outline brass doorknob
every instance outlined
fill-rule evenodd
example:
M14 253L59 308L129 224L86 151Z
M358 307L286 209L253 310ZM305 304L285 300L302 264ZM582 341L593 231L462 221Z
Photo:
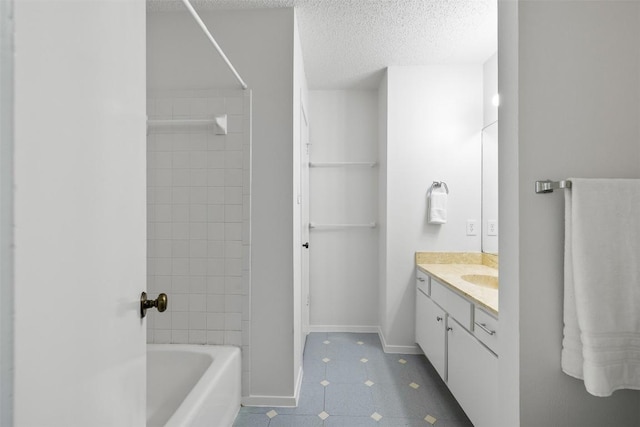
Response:
M142 292L140 300L140 311L142 319L146 316L146 310L155 307L159 312L163 312L166 310L168 303L168 299L166 293L160 293L157 299L153 300L148 300L146 292Z

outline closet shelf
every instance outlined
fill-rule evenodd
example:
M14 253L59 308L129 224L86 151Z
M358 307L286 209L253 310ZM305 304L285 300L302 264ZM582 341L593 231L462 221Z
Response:
M310 162L308 167L341 167L358 166L375 167L379 162Z

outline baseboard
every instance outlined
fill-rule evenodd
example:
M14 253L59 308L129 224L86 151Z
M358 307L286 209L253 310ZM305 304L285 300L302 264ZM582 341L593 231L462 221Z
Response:
M382 346L384 352L391 354L423 354L422 350L420 349L418 345L407 346L391 345L387 344L382 329L378 326L377 332L379 336Z
M292 408L297 406L297 398L294 396L267 396L252 395L243 397L241 402L242 406L270 407L292 407Z
M297 407L301 391L303 376L303 367L300 365L296 381L294 396L243 396L241 402L242 406L271 407Z
M380 330L378 326L359 325L311 325L309 328L311 332L337 332L360 333L376 333Z

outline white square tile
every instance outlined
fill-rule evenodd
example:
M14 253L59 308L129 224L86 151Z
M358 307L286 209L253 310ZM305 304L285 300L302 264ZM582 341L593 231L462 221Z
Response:
M218 240L209 240L207 243L207 256L210 258L224 258L225 256L224 241Z
M241 231L243 245L249 245L251 236L250 235L250 226L249 221L244 220L242 224Z
M409 384L410 387L414 389L418 389L420 386L420 385L414 382L413 382Z
M155 206L155 222L172 222L172 206L168 204L159 204Z
M226 186L234 186L241 187L243 184L243 169L225 169L225 182L224 180Z
M225 330L225 313L213 313L209 312L207 315L207 330Z
M325 387L329 385L330 383L329 381L325 380L324 380L319 383Z
M172 240L155 240L155 246L154 250L157 257L168 258L172 256Z
M207 276L207 293L215 295L225 295L225 280L224 276ZM224 306L224 301L223 304Z
M185 151L174 151L172 154L172 158L173 162L172 165L174 169L188 169L190 166L190 157L189 152Z
M153 167L157 169L172 169L172 152L156 152L154 158L154 163Z
M176 258L187 258L189 255L189 240L172 240L172 256Z
M208 204L207 207L207 222L218 222L222 223L225 219L225 204ZM221 195L222 193L222 198L224 198L224 192L222 189Z
M225 167L226 151L208 151L207 158L207 167L211 169L224 169Z
M244 113L243 105L244 103L243 98L239 97L225 97L226 105L226 110L228 114L236 114L240 115Z
M167 99L161 98L155 100L155 114L159 117L168 118L172 117L173 112L173 108L172 99Z
M238 223L224 223L224 236L226 241L242 241L242 224Z
M173 145L173 135L169 134L164 134L160 133L155 135L156 145L156 151L172 151Z
M207 300L205 294L189 294L189 313L200 312L207 312Z
M233 331L225 330L225 338L224 343L225 345L240 346L242 345L242 333L239 331Z
M163 312L165 313L158 313L162 315L160 316L153 316L155 317L154 321L154 325L156 329L161 329L168 330L172 329L173 325L172 324L172 317L171 313L167 312Z
M244 135L241 133L231 133L227 135L227 137L225 146L225 150L230 151L242 151L244 144Z
M434 417L430 415L427 415L424 419L426 422L432 425L436 423L437 419Z
M189 256L199 258L207 258L207 240L189 240Z
M190 202L192 204L207 204L208 200L207 187L191 187L189 192Z
M203 169L207 168L207 151L189 151L190 161L190 169Z
M225 313L242 313L242 296L238 295L225 295Z
M243 169L243 151L225 151L225 169Z
M241 223L243 220L242 205L225 205L225 222L236 222Z
M206 344L207 340L206 330L190 330L189 333L189 344Z
M172 235L173 229L173 224L166 222L157 222L155 225L154 236L157 240L170 239Z
M217 240L221 241L225 239L225 223L207 223L207 240Z
M209 258L207 261L207 275L212 276L225 276L225 260L221 258Z
M188 146L190 151L198 151L203 152L208 150L207 143L207 135L203 133L199 132L200 133L193 133L189 135ZM204 162L205 166L201 166L206 168L206 161Z
M156 187L154 192L155 196L155 203L172 203L172 188L167 186L168 187Z
M225 294L242 295L243 293L243 288L242 277L232 276L225 276Z
M189 240L207 240L208 228L207 223L203 222L199 222L195 223L189 223Z
M369 387L373 386L375 383L369 380L367 380L364 384L368 386Z
M191 169L190 172L190 177L189 186L207 186L208 182L207 169Z
M228 132L231 133L242 133L244 129L243 128L243 121L244 119L242 115L228 115L227 121L228 125Z
M274 410L270 410L270 411L266 413L266 416L271 419L272 418L273 418L279 414Z
M188 294L182 294L172 293L168 302L168 309L171 311L189 311L189 298Z
M154 332L154 342L158 344L167 344L171 342L171 330L163 329L156 329Z
M242 333L242 338L243 352L245 346L249 346L251 341L251 322L249 321L242 321L241 331Z
M222 187L225 185L225 169L207 169L207 186Z
M207 273L207 258L189 258L189 276L205 276Z
M220 114L225 112L225 99L221 97L206 98L206 111L207 115L211 115Z
M172 228L171 238L175 240L182 240L189 239L189 223L174 223L169 225L173 227Z
M207 311L211 313L223 313L226 311L224 310L225 300L224 295L207 295Z
M178 344L188 344L188 330L172 330L172 334L171 343Z
M173 222L178 222L185 223L189 221L189 205L184 205L172 205L172 218Z
M153 175L153 178L151 184L157 187L165 187L174 185L173 182L173 171L170 169L157 169Z
M243 245L243 249L246 246L247 250L243 250L242 265L242 270L246 271L250 269L251 254L248 246L247 245Z
M207 202L212 205L218 204L225 205L225 187L208 187L207 194Z
M173 179L171 184L175 187L186 187L190 186L190 169L172 169Z
M330 416L327 412L323 411L317 415L322 419L323 420L324 420Z
M153 267L152 273L158 276L172 276L172 258L156 258Z
M242 320L241 313L225 313L225 330L240 331L242 330Z
M189 278L186 276L175 276L170 279L172 280L171 284L171 288L172 292L177 293L188 293L189 289Z
M241 205L243 201L242 187L225 187L225 204L230 205Z
M207 114L207 104L206 99L202 98L190 98L190 116L202 118L206 118Z
M242 262L240 259L233 258L229 259L225 259L225 276L234 276L241 277L242 273Z
M189 204L189 198L190 194L189 187L174 187L172 191L172 204Z
M173 118L188 117L190 114L190 110L189 105L190 103L188 99L179 98L173 100Z
M172 330L184 330L188 329L189 323L189 312L178 312L174 311L170 313L171 315ZM166 312L162 314L167 314Z
M207 204L198 204L196 205L189 205L189 221L192 222L204 223L207 222Z
M209 137L207 143L207 150L210 151L223 151L225 150L226 140L226 135L209 135Z
M382 420L382 416L376 412L374 412L371 416L371 418L375 420L376 421L380 421L381 418Z
M184 276L189 274L189 258L174 258L171 260L172 270L172 276Z
M236 258L240 259L242 257L243 249L242 243L237 241L230 241L224 243L225 253L225 258Z
M207 312L189 312L189 329L202 329L202 330L206 329L206 318Z
M207 344L212 345L223 345L224 343L224 331L220 330L221 331L207 331Z
M207 290L207 281L205 276L193 276L189 278L189 294L206 294Z

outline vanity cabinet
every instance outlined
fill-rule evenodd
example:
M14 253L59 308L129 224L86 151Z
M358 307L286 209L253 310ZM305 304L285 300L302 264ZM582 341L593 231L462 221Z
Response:
M476 427L492 427L497 425L498 403L498 358L495 352L497 348L497 319L432 277L427 276L427 282L429 286L425 287L425 281L419 280L422 276L418 273L416 283L416 341L449 388ZM425 292L425 288L431 292Z
M443 379L446 381L446 360L445 356L446 350L445 346L446 342L446 313L438 306L422 291L418 288L416 302L416 322L422 326L416 329L416 341L423 350L426 356Z

